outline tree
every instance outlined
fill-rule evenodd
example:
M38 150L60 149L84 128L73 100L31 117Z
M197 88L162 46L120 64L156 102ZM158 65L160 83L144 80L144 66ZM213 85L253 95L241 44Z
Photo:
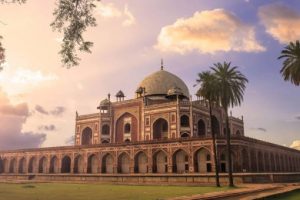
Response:
M209 104L210 122L211 125L212 123L212 103L217 101L218 99L217 93L218 89L217 81L215 76L209 71L203 71L205 72L198 73L198 79L196 80L197 84L200 84L200 88L197 92L197 96L201 96L207 100L208 100ZM215 133L213 129L210 130L212 130L213 148L215 166L216 186L220 188L219 175L219 166L217 156L216 144L215 137Z
M226 126L225 131L227 143L227 163L229 175L229 183L232 188L234 186L232 172L232 166L231 149L230 138L229 125L228 108L230 107L239 106L243 100L244 91L246 87L248 80L240 71L238 71L236 66L230 67L231 63L223 62L225 63L218 63L214 64L214 67L211 67L215 75L218 87L218 95L220 104L225 111L226 121Z
M1 66L4 62L5 60L5 49L3 47L1 42L2 36L0 36L0 71L3 69Z
M292 42L281 51L281 55L277 58L279 59L283 59L282 58L286 59L283 62L283 66L280 71L285 81L291 81L291 83L297 86L299 86L300 84L300 44L298 39L296 42Z
M88 27L93 27L97 25L95 17L93 12L96 6L94 2L98 2L101 0L57 0L56 7L53 13L55 19L50 25L54 31L63 32L63 38L61 48L59 52L62 58L61 60L63 65L69 68L73 66L79 65L80 58L77 56L77 50L86 52L91 53L91 48L93 45L93 43L84 39L83 34ZM17 3L21 4L26 3L27 0L0 0L0 3ZM0 56L0 64L4 62L5 55L1 58ZM0 54L4 55L4 51L0 50Z
M92 27L96 26L96 20L93 15L93 11L96 6L94 3L101 0L59 0L58 6L55 10L53 14L55 16L55 20L51 24L53 30L58 30L59 32L63 32L64 35L60 53L62 57L62 63L68 67L74 66L79 64L79 58L76 52L76 46L78 46L78 50L86 52L91 53L90 49L93 45L93 43L89 41L85 41L82 35L88 27Z

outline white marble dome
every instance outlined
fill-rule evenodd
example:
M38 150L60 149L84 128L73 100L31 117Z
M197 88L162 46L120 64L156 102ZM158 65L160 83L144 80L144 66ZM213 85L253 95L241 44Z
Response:
M179 88L182 93L185 97L189 98L189 91L187 86L186 85L180 78L173 74L169 72L162 69L156 72L155 72L144 78L144 80L139 84L138 88L143 87L141 88L145 88L145 95L147 96L168 95L168 91L173 88L175 87Z

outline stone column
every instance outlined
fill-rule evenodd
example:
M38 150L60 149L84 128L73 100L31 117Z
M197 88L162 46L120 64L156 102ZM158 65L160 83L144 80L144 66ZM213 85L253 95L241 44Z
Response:
M167 172L170 173L174 173L173 170L172 155L172 153L170 156L170 152L167 156L168 156L167 161L168 161L167 164Z
M148 173L153 173L153 159L151 149L148 149L148 164L147 162L148 169Z
M74 165L75 161L73 160L75 160L75 156L74 153L72 153L71 158L71 164L70 169L70 173L74 173Z
M189 151L189 158L188 162L189 168L189 173L194 173L194 158L193 153L191 148L190 148ZM190 142L189 145L191 147L191 144Z
M88 157L89 155L85 152L83 155L83 160L84 164L83 162L84 167L83 172L84 173L86 174L87 173L88 161Z
M97 172L101 174L102 172L102 161L103 155L99 153L97 156L98 160L98 167Z
M59 155L58 158L58 173L59 173L63 172L61 171L62 163L62 155Z

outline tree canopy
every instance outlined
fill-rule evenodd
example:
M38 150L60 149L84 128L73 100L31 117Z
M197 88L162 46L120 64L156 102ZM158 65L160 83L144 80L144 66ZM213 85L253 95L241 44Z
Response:
M94 44L90 41L86 41L83 36L83 34L87 29L87 28L96 26L96 19L93 12L96 6L95 3L101 0L56 0L56 6L57 6L53 12L54 20L50 25L54 31L63 32L63 37L61 46L61 50L59 52L63 66L70 67L74 66L79 65L80 58L76 52L81 51L91 53L91 48ZM0 41L0 66L4 63L5 59L5 50ZM27 0L0 0L1 4L17 3L21 4L26 3ZM0 36L0 40L3 38Z
M289 81L293 84L297 86L299 86L300 84L300 43L298 39L296 42L290 42L290 44L285 47L281 52L281 55L277 58L280 59L286 59L283 61L283 65L280 71L285 81Z

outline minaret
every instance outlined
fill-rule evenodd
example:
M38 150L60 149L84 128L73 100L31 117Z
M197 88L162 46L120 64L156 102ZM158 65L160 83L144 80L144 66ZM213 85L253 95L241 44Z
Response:
M163 59L161 59L161 70L164 70L163 61Z

